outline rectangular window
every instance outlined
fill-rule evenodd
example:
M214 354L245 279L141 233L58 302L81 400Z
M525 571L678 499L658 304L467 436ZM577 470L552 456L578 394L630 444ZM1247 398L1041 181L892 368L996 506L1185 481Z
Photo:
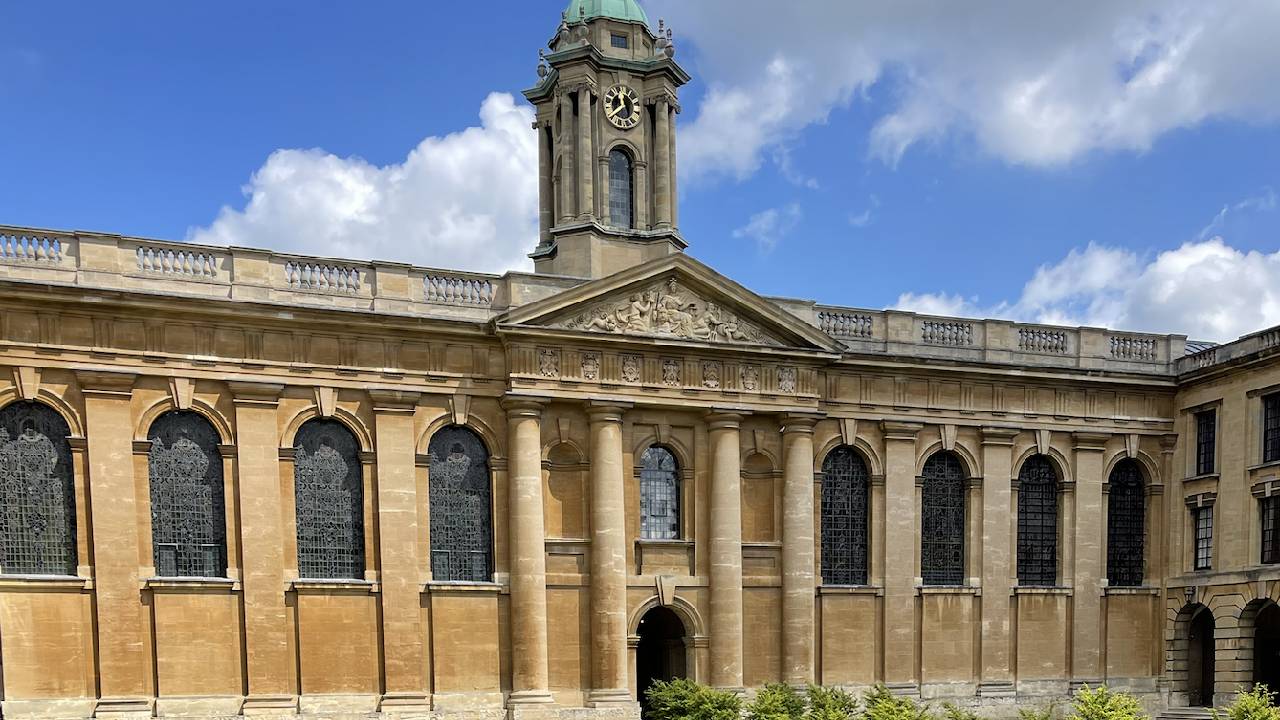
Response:
M1280 460L1280 393L1267 396L1263 398L1263 462L1271 462Z
M1206 570L1212 568L1213 507L1209 506L1193 510L1193 514L1195 529L1195 555L1194 570Z
M1213 473L1216 468L1216 410L1210 410L1195 414L1197 431L1196 442L1196 475L1204 475Z
M616 34L611 34L611 44L613 48L624 49L629 49L629 38L626 34Z
M1280 496L1274 496L1260 499L1262 536L1261 549L1261 563L1266 564L1275 564L1280 563Z

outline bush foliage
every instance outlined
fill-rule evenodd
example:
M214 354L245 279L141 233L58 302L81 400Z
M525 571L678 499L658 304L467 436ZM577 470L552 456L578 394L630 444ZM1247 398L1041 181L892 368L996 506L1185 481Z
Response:
M648 705L646 717L652 720L741 720L742 700L735 694L710 688L687 679L677 679L669 682L656 682L645 692Z
M1239 693L1233 703L1226 708L1224 712L1220 712L1216 709L1212 711L1215 720L1280 720L1280 709L1275 704L1275 693L1270 692L1266 686L1259 684L1246 691Z
M1086 686L1078 691L1072 704L1073 710L1068 720L1146 720L1147 716L1138 701L1134 696L1121 692L1115 692L1104 686L1093 689Z

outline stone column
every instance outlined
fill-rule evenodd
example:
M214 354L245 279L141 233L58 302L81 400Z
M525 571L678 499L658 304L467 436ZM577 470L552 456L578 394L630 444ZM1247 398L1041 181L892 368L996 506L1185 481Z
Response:
M1072 685L1100 683L1103 676L1101 664L1102 632L1102 594L1106 571L1105 546L1102 541L1106 519L1103 513L1103 453L1108 436L1104 434L1074 433L1074 444L1076 484L1074 496L1073 565L1071 569L1073 589L1072 634Z
M984 480L982 486L982 527L981 580L983 592L980 605L982 630L980 679L979 692L985 696L1010 696L1015 693L1011 663L1011 577L1016 574L1011 565L1011 534L1010 521L1013 442L1019 431L1011 428L985 427L982 431Z
M512 668L512 691L508 701L512 704L545 703L553 701L549 691L544 515L541 463L541 425L542 403L532 399L508 398L502 402L507 413L509 456L508 476L510 540Z
M593 668L593 688L587 697L591 706L632 702L628 673L627 618L626 516L622 437L622 415L626 408L618 405L593 404L588 407L590 427L590 507L591 523L590 574L591 622L591 661Z
M782 531L783 641L782 682L797 686L814 682L815 632L815 546L813 429L820 415L788 415L783 417L784 477Z
M923 426L917 423L883 422L882 426L885 440L885 514L884 613L884 677L886 686L896 691L919 692L916 626L917 588L916 548L920 538L916 513L916 438Z
M539 151L539 246L548 246L551 242L551 229L554 221L553 210L554 187L552 178L553 172L554 154L547 124L536 124L535 129L537 136Z
M295 711L297 707L293 669L296 661L289 647L290 627L286 613L284 587L284 547L283 510L280 490L278 401L283 385L241 382L231 382L236 417L237 481L240 493L241 533L244 548L243 589L248 689L243 714L275 714Z
M385 686L382 709L387 712L428 712L431 708L426 670L427 660L421 609L421 583L425 564L419 553L418 498L417 494L415 412L420 393L388 390L369 390L374 409L378 539L379 547Z
M138 510L135 489L132 435L134 424L131 405L134 373L80 372L76 375L84 398L89 495L92 500L92 531L100 698L95 715L136 715L149 717L152 692L147 652L145 616L139 593L139 559Z
M574 116L571 96L566 92L559 97L559 109L560 117L558 141L559 147L559 175L558 179L559 189L559 223L565 224L573 221L576 193L574 153Z
M654 107L655 117L655 140L654 187L655 229L669 229L672 223L671 206L671 191L670 112L669 102L664 98L659 100Z
M594 175L592 145L592 125L594 120L591 108L592 89L584 85L578 89L578 143L576 152L578 164L578 220L588 220L595 217L594 189Z
M676 139L676 116L679 110L673 106L668 114L669 120L668 126L669 136L668 149L669 155L669 171L668 175L670 184L668 194L670 198L670 221L673 228L678 228L679 222L679 203L677 183L678 179L677 162L678 157Z
M743 688L743 618L741 488L741 450L739 434L742 415L730 413L716 413L708 416L711 458L710 521L710 680L712 686L736 691Z

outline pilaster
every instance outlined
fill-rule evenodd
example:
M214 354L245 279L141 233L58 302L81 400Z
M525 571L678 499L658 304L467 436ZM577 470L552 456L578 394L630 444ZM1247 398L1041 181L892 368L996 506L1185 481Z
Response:
M589 403L587 409L590 427L590 511L591 521L590 580L593 687L588 696L588 704L597 707L617 704L630 705L633 701L628 677L627 618L626 516L622 437L623 405Z
M76 376L84 398L89 497L92 504L92 541L98 640L99 699L96 716L150 716L153 694L146 636L146 613L139 595L139 516L133 473L132 414L131 403L135 374L112 372L76 372Z
M742 583L741 463L740 434L741 414L717 412L708 416L711 451L710 530L710 678L712 686L737 691L743 688L743 606Z
M1103 536L1106 519L1103 515L1103 455L1109 435L1092 433L1074 433L1075 476L1072 580L1073 590L1071 675L1074 684L1097 683L1103 678L1102 657L1102 594L1105 584L1106 560Z
M235 408L237 437L237 482L241 495L239 502L243 543L250 551L244 553L244 614L248 689L243 714L290 714L297 711L295 659L290 651L288 621L283 590L284 558L283 511L280 489L278 401L283 385L233 381L230 385Z
M423 561L419 556L419 535L415 451L415 411L420 395L415 392L369 390L374 412L379 547L385 686L381 707L386 712L425 712L431 709L427 671L428 659L424 639L427 635L422 622L420 589Z
M989 696L1013 694L1011 619L1011 579L1015 574L1012 565L1010 522L1013 441L1019 432L1014 428L984 427L982 431L983 466L985 479L982 485L982 529L981 580L983 592L981 600L981 620L982 632L979 694Z
M512 691L509 698L510 704L548 703L553 700L549 692L545 552L541 460L541 420L543 403L527 398L507 398L502 402L507 415L510 454L508 472L510 545L512 652Z
M578 219L583 222L595 218L594 175L592 144L592 125L594 121L592 110L592 91L589 86L583 85L577 89L578 105L577 129L578 133L577 157L578 187Z
M653 109L655 116L655 138L654 189L655 229L670 229L672 225L671 213L672 203L671 193L670 108L668 101L663 97L657 101Z
M884 422L882 426L885 444L885 588L883 625L884 629L884 678L886 686L898 692L915 693L919 691L919 665L916 623L918 600L916 594L916 546L919 538L915 504L916 490L916 439L923 425L918 423Z
M815 682L814 661L817 644L815 634L815 545L813 432L815 424L823 417L816 414L787 414L782 419L784 478L782 519L783 649L782 682L797 686Z

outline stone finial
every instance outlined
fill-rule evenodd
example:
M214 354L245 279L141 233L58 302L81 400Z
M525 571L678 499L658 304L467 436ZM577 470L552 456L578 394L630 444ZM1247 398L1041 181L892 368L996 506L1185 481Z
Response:
M545 55L545 51L539 49L539 61L537 69L538 78L545 78L549 73L549 69L546 62Z

